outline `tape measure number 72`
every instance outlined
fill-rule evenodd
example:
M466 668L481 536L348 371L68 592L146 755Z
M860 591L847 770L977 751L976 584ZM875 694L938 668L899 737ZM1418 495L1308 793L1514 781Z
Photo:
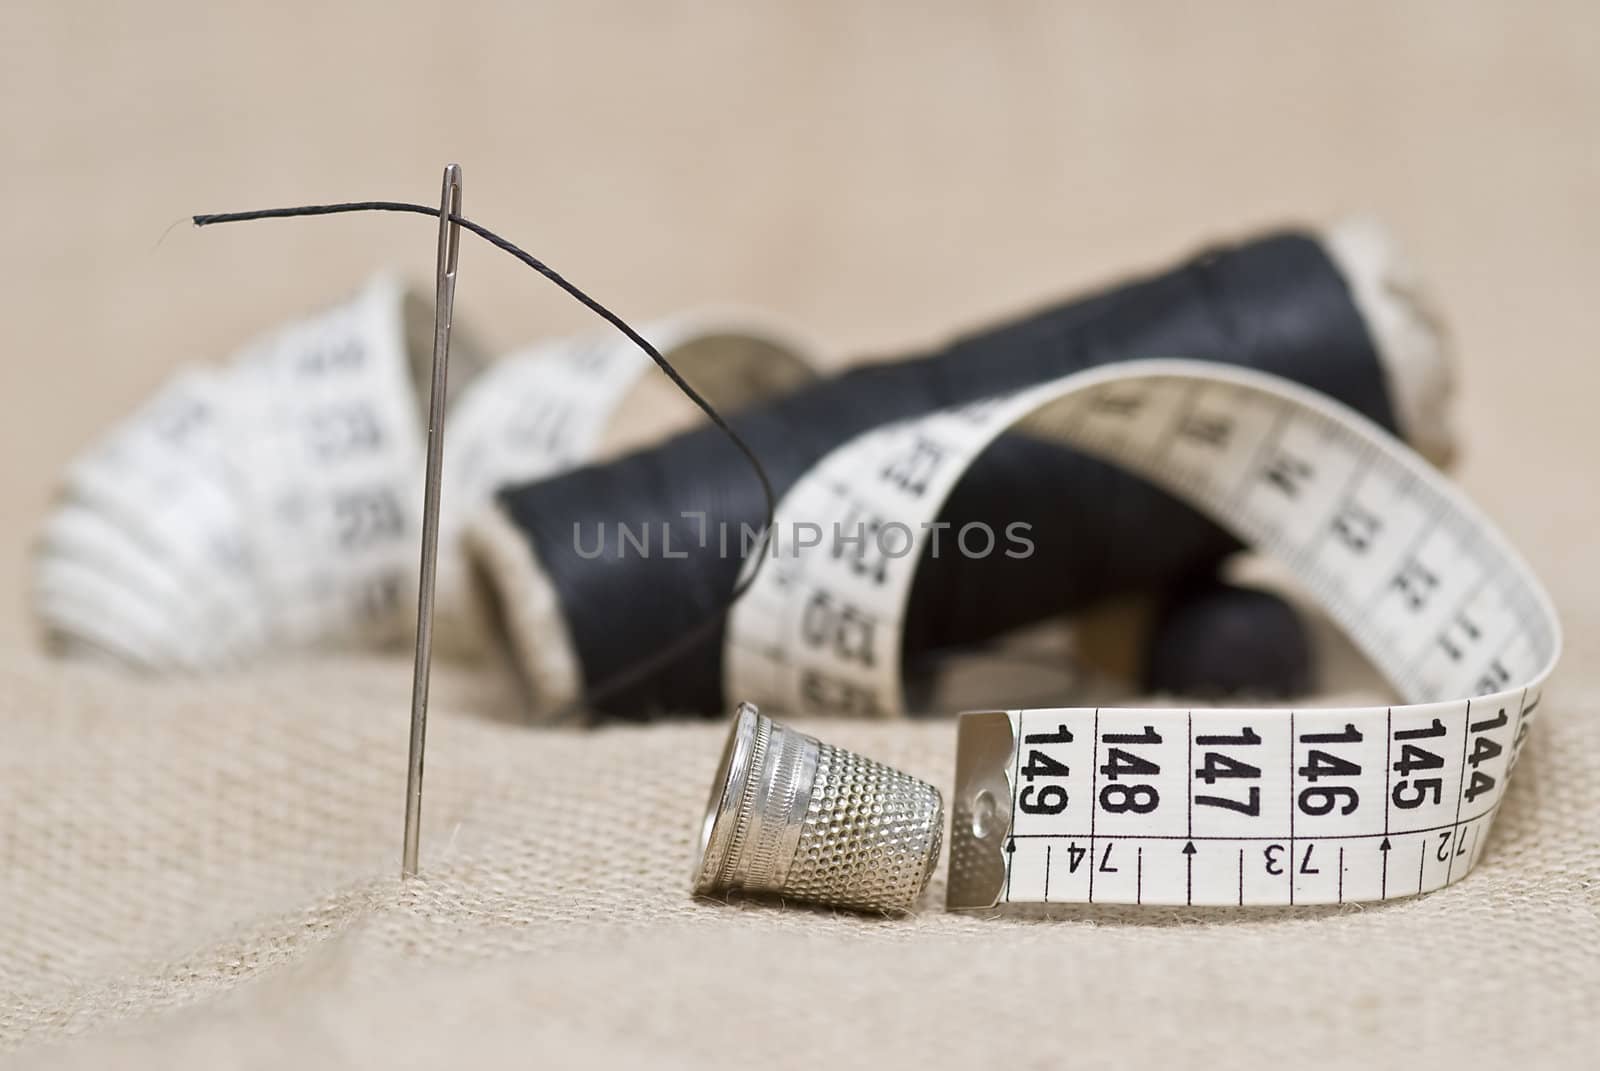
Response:
M1057 439L1143 474L1285 563L1398 689L1406 705L1344 709L1069 709L974 713L961 717L951 837L949 906L986 907L1002 901L1179 904L1304 904L1387 899L1435 889L1463 876L1476 862L1561 646L1559 622L1537 579L1487 520L1420 458L1373 424L1317 393L1260 373L1190 361L1143 361L1080 373L1026 391L875 431L836 450L786 494L777 521L844 524L863 515L896 521L923 540L950 489L989 442L1009 430ZM765 572L732 614L728 637L727 692L775 709L802 709L820 679L882 712L902 707L899 644L917 551L884 561L871 578L825 548L800 550ZM836 645L805 643L806 610L820 599L874 624L867 657L845 657ZM932 459L911 496L902 481L872 479L912 449Z

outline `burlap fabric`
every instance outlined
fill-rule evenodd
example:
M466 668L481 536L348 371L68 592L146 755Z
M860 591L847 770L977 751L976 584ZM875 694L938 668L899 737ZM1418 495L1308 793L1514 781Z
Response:
M1583 1064L1600 1001L1597 905L1600 725L1591 702L1557 686L1480 868L1464 882L1426 898L1363 908L1250 911L1066 909L1009 920L942 913L940 873L921 914L896 920L693 900L688 893L691 845L723 727L683 724L587 732L537 730L484 717L510 698L484 678L442 677L430 737L423 879L402 885L396 878L407 693L403 661L283 667L223 684L132 684L117 676L14 659L5 667L0 766L0 1045L26 1048L20 1066L347 1066L467 1064L480 1057L546 1066L702 1066L744 1056L768 1066L1099 1066L1160 1058L1167 1066L1273 1066L1348 1066L1357 1058L1500 1068L1536 1053L1538 1065ZM828 738L949 786L953 733L936 724L811 724Z
M1600 568L1596 566L1594 279L1600 278L1599 77L1593 4L1205 5L740 4L452 3L147 4L124 11L24 0L0 16L0 186L12 208L0 271L5 357L0 363L0 806L0 1048L20 1067L586 1066L1169 1067L1593 1067L1600 1041ZM468 209L641 320L710 299L775 309L846 353L889 352L1253 226L1370 208L1391 225L1448 316L1462 360L1463 482L1552 586L1570 645L1481 867L1456 887L1383 907L1248 913L1073 911L1047 921L946 916L933 905L908 921L698 903L688 897L690 843L722 728L681 724L583 734L518 727L507 682L439 671L429 754L423 879L398 884L408 670L405 660L268 666L208 683L145 682L43 660L24 621L25 548L63 463L183 362L221 357L255 332L324 304L388 262L426 280L434 250L427 221L379 219L262 224L254 231L160 232L184 214L324 198L433 196L446 157L466 165ZM475 244L464 249L460 313L501 350L593 323ZM948 724L808 726L949 788L952 740Z

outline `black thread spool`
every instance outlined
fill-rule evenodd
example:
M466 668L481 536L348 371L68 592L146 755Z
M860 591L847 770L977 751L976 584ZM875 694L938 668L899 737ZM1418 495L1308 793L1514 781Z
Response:
M1228 583L1212 575L1178 586L1157 609L1144 640L1140 684L1145 692L1218 699L1241 696L1261 700L1275 700L1308 694L1315 687L1316 661L1309 631L1297 611L1280 595L1264 589Z
M761 458L779 494L833 447L873 427L1106 363L1151 356L1180 356L1246 366L1284 376L1337 398L1438 458L1449 451L1443 416L1447 378L1437 334L1406 288L1408 280L1381 239L1360 227L1328 234L1284 233L1208 253L1165 273L1125 284L968 337L929 355L859 368L737 415L731 422ZM758 525L764 510L757 486L725 438L710 428L683 433L651 449L500 493L501 518L485 517L473 540L494 582L513 645L543 707L561 705L583 693L599 713L636 718L658 712L715 712L723 709L720 633L665 666L616 688L611 684L714 612L733 588L741 562L696 546L697 512L732 528ZM1082 454L1020 435L1007 435L977 460L947 501L939 519L952 525L1028 523L1037 549L1030 559L923 557L911 597L904 654L972 645L1017 627L1129 592L1158 591L1211 570L1240 545L1218 527L1141 479ZM627 554L610 535L598 560L576 553L575 532L617 531L617 525L670 533L685 560Z

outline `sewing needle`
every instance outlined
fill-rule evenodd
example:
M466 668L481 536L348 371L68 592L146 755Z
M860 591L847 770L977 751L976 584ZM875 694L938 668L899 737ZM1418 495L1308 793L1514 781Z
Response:
M462 211L462 167L452 163L444 168L437 248L434 341L429 409L415 657L414 665L402 877L414 877L418 871L422 782L431 655L447 374L460 235L459 219Z

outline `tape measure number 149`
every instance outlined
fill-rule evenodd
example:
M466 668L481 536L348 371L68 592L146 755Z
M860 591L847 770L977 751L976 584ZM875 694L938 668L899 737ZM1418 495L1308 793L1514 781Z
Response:
M1017 394L875 431L840 448L791 489L777 515L826 522L873 514L926 534L949 488L992 440L1007 430L1057 439L1135 471L1188 501L1253 546L1280 559L1401 692L1405 705L1342 709L1049 709L965 714L960 721L947 902L952 908L1028 902L1227 905L1336 903L1401 897L1438 888L1465 875L1477 860L1560 649L1560 625L1538 580L1488 521L1424 461L1376 426L1327 398L1276 377L1190 361L1142 361L1080 373ZM867 585L835 555L812 552L764 573L732 614L728 645L728 690L772 707L799 709L819 678L886 711L903 705L897 650L917 554L894 559ZM820 598L873 621L881 650L862 660L804 642L804 610ZM932 442L942 463L916 498L864 475L892 470L895 457Z

